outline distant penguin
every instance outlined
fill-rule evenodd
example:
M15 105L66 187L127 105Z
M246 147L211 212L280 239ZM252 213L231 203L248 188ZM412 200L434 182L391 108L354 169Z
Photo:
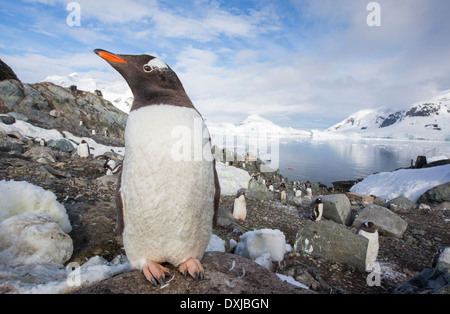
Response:
M35 138L34 141L35 144L42 146L45 146L43 147L47 146L47 141L46 143L45 139L39 138Z
M374 223L370 222L365 222L358 228L357 233L363 236L369 240L367 251L366 260L366 272L372 272L374 267L375 267L379 248L378 230Z
M311 196L310 197L313 195L312 189L309 187L307 188L306 189L307 196Z
M234 201L233 208L233 217L237 220L241 220L245 222L246 220L246 213L247 215L246 204L245 195L244 191L238 191L238 192Z
M281 201L285 201L287 198L286 191L284 190L282 190L280 194L280 199Z
M121 168L121 164L119 164L117 165L116 161L112 159L108 160L104 163L104 166L103 166L106 171L106 175L111 175L115 174L119 172Z
M295 197L301 197L302 193L302 191L300 190L296 190L295 193Z
M79 145L78 144L77 150L77 154L82 158L88 158L90 155L90 149L88 143L84 140L83 139Z
M314 221L320 221L322 217L323 213L323 204L322 199L323 198L319 197L312 202L310 206L311 210L311 219Z
M273 185L269 185L268 190L269 188L269 191L273 192L274 190L274 186Z
M119 230L123 231L123 241L125 252L132 268L141 270L147 280L155 285L164 285L166 276L170 274L168 268L161 266L166 262L178 267L181 274L192 276L196 281L203 279L204 269L200 262L211 237L213 225L216 221L220 195L220 187L214 158L211 152L211 138L204 120L191 101L177 75L169 66L159 59L149 55L120 55L96 48L95 53L105 60L125 78L133 94L134 98L127 120L125 132L125 154L116 194ZM201 137L184 136L185 132L196 135L199 128ZM200 147L202 151L184 149L193 147Z

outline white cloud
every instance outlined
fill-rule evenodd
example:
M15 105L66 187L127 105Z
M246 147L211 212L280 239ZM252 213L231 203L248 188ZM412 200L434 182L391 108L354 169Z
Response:
M61 16L49 16L41 20L33 20L31 30L47 35L53 41L45 51L46 42L37 41L30 46L18 39L10 45L16 49L22 46L21 54L2 55L2 59L11 65L18 75L30 82L38 81L49 75L66 75L82 68L113 71L90 51L95 48L102 48L120 53L144 53L148 51L163 58L179 75L187 91L200 111L208 118L218 118L237 123L249 114L258 113L264 116L293 121L323 121L323 128L340 121L355 111L382 106L400 106L431 97L440 90L450 88L450 63L446 61L450 52L450 41L446 40L450 31L450 21L447 16L450 9L450 2L438 0L379 0L381 7L381 27L369 27L366 22L368 1L352 0L310 0L283 2L257 2L258 8L249 9L233 7L227 2L197 0L186 2L104 0L91 1L81 0L82 27L72 28L65 26L65 0L35 0L61 9ZM65 39L72 40L70 48L60 47L53 42ZM10 47L0 40L0 48ZM2 32L8 29L0 25Z

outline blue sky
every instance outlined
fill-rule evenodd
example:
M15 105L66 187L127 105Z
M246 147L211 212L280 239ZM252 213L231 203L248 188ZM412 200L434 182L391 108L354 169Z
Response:
M255 1L231 0L223 1L189 0L171 1L79 0L81 26L68 26L66 19L69 13L66 9L69 0L50 0L6 1L0 0L0 58L11 66L23 82L34 83L40 81L51 75L67 75L73 72L88 73L99 80L121 76L91 51L97 47L117 53L130 54L150 53L161 58L177 72L193 102L205 118L215 121L238 123L251 114L258 114L280 125L304 129L327 128L359 110L380 107L397 108L430 98L444 90L450 89L450 18L450 0L378 0L381 10L381 26L368 27L366 19L371 12L367 10L368 0L313 0Z

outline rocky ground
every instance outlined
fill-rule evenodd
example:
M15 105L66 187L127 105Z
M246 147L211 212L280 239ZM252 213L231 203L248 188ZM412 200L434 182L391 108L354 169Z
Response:
M0 152L0 180L26 181L52 191L56 194L59 202L64 205L69 215L73 228L70 234L74 242L74 254L69 262L75 261L81 264L92 256L100 255L109 261L123 252L121 238L116 231L116 216L114 199L115 187L115 176L105 176L104 159L80 158L71 154L48 149L53 154L54 162L24 156L31 147L36 147L33 143L23 144L25 153L12 150ZM349 266L302 254L288 253L282 263L274 263L274 271L297 278L315 291L329 293L391 293L399 284L430 267L434 255L438 249L449 246L450 242L449 222L450 214L448 210L433 208L425 210L414 210L395 212L408 222L408 227L402 238L396 238L381 236L378 259L382 267L382 276L381 285L371 287L366 283L368 274ZM293 245L298 229L311 223L307 206L293 206L280 201L278 192L273 192L272 200L264 201L247 198L247 221L234 221L230 216L234 196L222 196L220 203L222 219L214 231L220 237L238 241L241 234L247 231L267 228L280 230L285 234L287 242ZM356 203L352 208L356 215L361 206ZM3 134L2 141L12 140Z

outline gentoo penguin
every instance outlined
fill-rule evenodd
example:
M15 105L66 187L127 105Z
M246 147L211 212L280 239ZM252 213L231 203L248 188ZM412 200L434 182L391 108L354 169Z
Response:
M118 173L121 169L121 165L123 164L119 164L117 165L116 161L112 159L106 160L103 167L106 171L106 175L112 175Z
M245 222L246 220L246 216L247 212L246 208L245 191L243 190L239 190L234 201L233 208L233 217L237 220L241 220Z
M78 145L77 149L77 153L81 158L85 158L89 157L90 153L90 149L88 143L84 140L83 139L79 145Z
M287 198L286 192L285 190L281 190L280 195L280 199L281 201L285 201Z
M105 60L125 78L133 94L134 100L127 121L125 133L125 155L116 195L119 218L119 229L123 228L123 241L126 254L133 269L141 269L147 280L156 285L165 283L165 276L171 273L160 264L167 262L179 268L180 272L186 277L188 273L197 281L204 277L204 269L200 262L211 237L213 225L216 221L220 194L220 187L211 148L211 139L203 119L189 98L176 74L169 66L159 59L149 55L123 55L115 54L96 48L95 53Z
M323 202L321 197L318 197L312 202L310 206L311 210L311 219L314 221L320 221L322 217L323 213Z
M374 223L370 222L365 222L358 228L357 233L363 236L369 240L366 257L366 271L369 272L373 271L374 266L375 268L379 248L378 233L377 228Z
M295 197L301 197L302 195L302 190L296 190L295 193Z

